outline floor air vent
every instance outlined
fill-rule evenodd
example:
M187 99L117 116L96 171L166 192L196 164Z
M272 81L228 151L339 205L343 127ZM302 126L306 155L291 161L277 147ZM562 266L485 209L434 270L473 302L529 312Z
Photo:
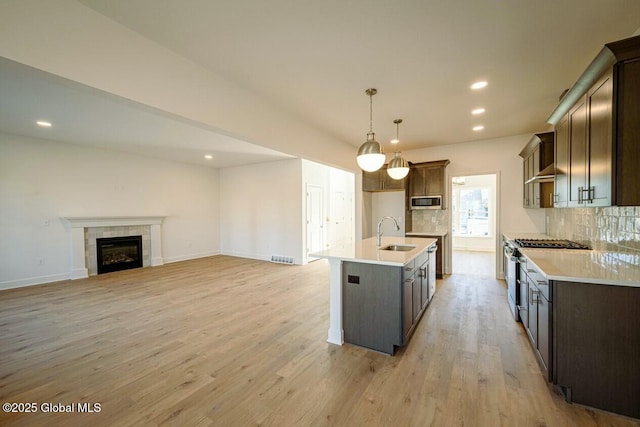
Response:
M278 263L293 265L295 260L291 257L280 256L272 255L271 258L271 262Z

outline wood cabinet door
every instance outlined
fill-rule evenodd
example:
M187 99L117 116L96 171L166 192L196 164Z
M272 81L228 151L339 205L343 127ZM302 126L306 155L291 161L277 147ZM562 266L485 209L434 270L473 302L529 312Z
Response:
M598 206L610 206L612 193L612 112L613 84L611 75L607 75L590 90L587 95L589 115L589 188L590 205Z
M615 125L616 133L615 145L616 149L615 204L619 206L640 206L640 153L640 120L637 119L640 115L640 60L630 60L618 65L615 70L616 76L615 94L616 100L616 121Z
M426 195L426 190L425 186L426 178L426 167L415 167L410 169L409 185L409 189L410 197L417 196L422 196Z
M382 189L387 191L396 190L404 190L406 185L407 178L406 177L402 179L398 180L393 179L388 173L386 167L382 170L381 175L382 185Z
M569 205L574 206L583 206L582 200L585 194L582 190L587 188L587 164L588 160L587 143L587 104L584 96L573 108L569 113Z
M537 349L538 331L538 321L537 300L541 297L535 287L532 283L528 283L528 292L527 296L528 302L528 326L527 330L530 339L534 345L532 346Z
M413 324L416 324L420 315L422 306L421 301L421 278L419 275L419 269L414 279L413 284L412 290L413 292L412 296L413 310Z
M402 308L403 324L402 328L403 334L403 343L407 343L407 338L411 330L413 323L413 288L414 276L412 275L405 279L403 283L403 301Z
M421 300L421 309L423 309L427 306L429 298L429 270L430 266L428 261L419 270L420 278ZM431 256L435 256L435 253L429 255Z
M380 191L382 188L381 173L380 175L381 170L373 172L369 172L363 171L363 191Z
M424 177L425 175L425 191L427 196L437 196L439 195L444 196L444 168L440 167L429 167L425 169Z
M568 197L568 180L569 168L568 145L568 116L564 116L558 123L555 129L555 163L556 173L554 183L554 207L558 208L567 207Z
M540 294L537 297L537 301L538 335L537 340L538 352L543 362L544 366L549 373L550 367L550 321L550 302Z
M531 178L535 177L540 171L540 150L539 145L534 151L531 157L531 168L530 170L531 174ZM532 200L531 207L537 208L541 208L540 193L540 183L536 182L530 183L531 189L531 196Z

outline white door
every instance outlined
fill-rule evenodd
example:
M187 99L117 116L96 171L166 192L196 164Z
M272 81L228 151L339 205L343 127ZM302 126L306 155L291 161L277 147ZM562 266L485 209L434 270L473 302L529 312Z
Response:
M307 184L306 191L306 211L307 243L307 248L306 252L307 258L309 253L320 251L324 249L324 188Z
M330 246L335 246L351 242L352 238L351 199L348 200L346 194L341 191L336 191L331 194L331 203Z

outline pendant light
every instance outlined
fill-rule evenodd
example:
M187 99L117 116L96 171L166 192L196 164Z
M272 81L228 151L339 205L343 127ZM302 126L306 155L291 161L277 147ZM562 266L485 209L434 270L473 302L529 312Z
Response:
M394 152L394 158L389 162L387 170L388 175L393 179L398 180L405 178L409 172L409 165L407 161L401 157L400 152ZM394 120L395 125L396 123L397 131L395 141L399 142L399 124L402 123L402 119L398 119Z
M367 141L361 145L358 151L357 162L360 168L368 172L374 172L381 168L386 159L381 146L375 139L375 135L372 129L372 96L376 94L377 90L375 88L371 88L364 91L370 98L370 130L367 134Z

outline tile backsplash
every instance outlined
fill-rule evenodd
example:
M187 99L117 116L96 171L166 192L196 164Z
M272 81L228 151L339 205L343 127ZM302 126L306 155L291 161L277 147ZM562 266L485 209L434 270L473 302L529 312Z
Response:
M450 230L449 217L449 210L437 209L432 210L429 209L425 210L415 210L411 211L412 232L447 232Z
M640 207L593 207L591 208L571 208L549 209L545 210L547 225L546 233L551 236L557 238L569 239L588 244L597 250L601 250L625 252L640 252Z

